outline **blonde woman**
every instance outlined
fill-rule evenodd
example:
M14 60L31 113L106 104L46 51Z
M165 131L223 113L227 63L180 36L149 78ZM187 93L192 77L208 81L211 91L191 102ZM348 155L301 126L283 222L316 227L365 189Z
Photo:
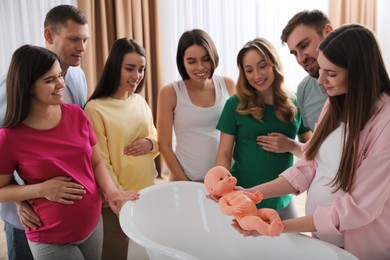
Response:
M243 46L237 57L237 64L240 71L236 88L237 94L231 97L226 103L216 128L221 131L220 143L218 151L216 164L223 166L231 171L238 181L238 185L245 188L260 184L277 178L279 174L289 167L293 165L293 155L301 156L301 143L295 140L297 134L301 142L306 142L311 136L311 131L303 125L301 116L295 104L295 97L284 88L284 80L281 63L271 43L262 38L256 38ZM292 195L286 195L275 198L264 200L257 206L276 209L283 219L291 218L297 215L295 208L292 202Z

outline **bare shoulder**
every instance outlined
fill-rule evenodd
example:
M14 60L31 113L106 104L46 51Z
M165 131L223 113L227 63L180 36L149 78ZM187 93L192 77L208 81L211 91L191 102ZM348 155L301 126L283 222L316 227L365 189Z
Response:
M173 84L169 84L164 86L160 89L159 95L162 95L163 97L170 96L173 94L176 96L175 91L172 85Z
M176 93L171 83L161 88L159 92L159 98L158 96L159 103L171 106L176 106Z
M235 89L235 82L232 78L224 76L223 78L228 92L231 97L236 92Z

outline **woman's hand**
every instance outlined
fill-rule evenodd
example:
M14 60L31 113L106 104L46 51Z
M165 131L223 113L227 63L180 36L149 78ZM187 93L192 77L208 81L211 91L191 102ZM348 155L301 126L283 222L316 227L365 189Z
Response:
M258 145L266 151L274 153L279 153L292 152L295 148L295 141L284 135L280 133L269 133L268 135L258 136L256 139Z
M233 219L232 222L231 226L237 231L245 237L252 236L254 237L261 236L261 234L254 230L252 231L248 231L241 228L237 221L238 220Z
M138 191L120 191L118 190L111 193L111 194L106 196L106 198L108 202L110 207L113 211L114 213L118 214L124 202L129 200L133 201L139 199L140 195Z
M73 181L72 182L72 178L63 176L57 176L59 177L54 177L42 183L41 184L40 192L38 197L43 197L51 201L57 202L63 204L69 205L74 204L74 200L81 200L83 196L86 192L83 186Z
M128 155L129 156L137 156L146 154L152 150L153 148L153 144L151 140L146 138L142 138L135 141L128 145L124 148L124 154Z

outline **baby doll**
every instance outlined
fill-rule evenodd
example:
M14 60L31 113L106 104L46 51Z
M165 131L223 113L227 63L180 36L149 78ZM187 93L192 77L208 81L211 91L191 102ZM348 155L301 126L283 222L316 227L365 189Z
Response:
M263 199L262 193L258 192L254 193L250 193L243 190L233 190L237 183L237 179L231 175L227 169L221 166L215 166L208 171L205 177L204 182L206 188L210 195L220 197L219 202L220 208L223 213L227 215L231 215L235 218L242 229L250 231L255 230L263 235L272 236L279 236L283 230L284 227L278 214L275 210L267 208L257 209L255 205Z

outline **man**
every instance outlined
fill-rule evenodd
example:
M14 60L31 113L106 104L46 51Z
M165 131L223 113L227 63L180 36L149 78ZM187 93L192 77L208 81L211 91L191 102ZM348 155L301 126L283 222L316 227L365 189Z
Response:
M311 11L302 11L293 16L283 30L281 37L282 42L287 44L291 54L295 56L297 61L300 66L310 74L304 78L298 86L297 95L298 106L300 110L302 117L305 126L310 127L313 131L323 106L327 98L326 92L323 90L322 86L317 83L317 79L319 76L319 68L317 60L318 54L317 48L322 39L328 35L333 29L327 16L322 12L318 10Z
M87 85L85 75L79 66L86 47L87 41L89 37L89 30L86 18L78 8L70 5L61 5L53 8L47 13L44 23L44 35L46 43L46 48L55 53L60 57L60 64L64 75L65 87L63 91L64 95L64 101L67 103L74 103L82 107L84 106L87 94ZM4 203L0 204L0 216L4 223L8 252L8 257L10 260L21 259L33 259L23 228L36 228L40 225L40 221L37 215L31 209L26 202L21 202L17 209L15 203ZM4 76L0 81L0 121L2 124L6 111L6 80ZM15 172L15 178L21 185L21 181ZM19 218L17 211L21 217L22 223Z

